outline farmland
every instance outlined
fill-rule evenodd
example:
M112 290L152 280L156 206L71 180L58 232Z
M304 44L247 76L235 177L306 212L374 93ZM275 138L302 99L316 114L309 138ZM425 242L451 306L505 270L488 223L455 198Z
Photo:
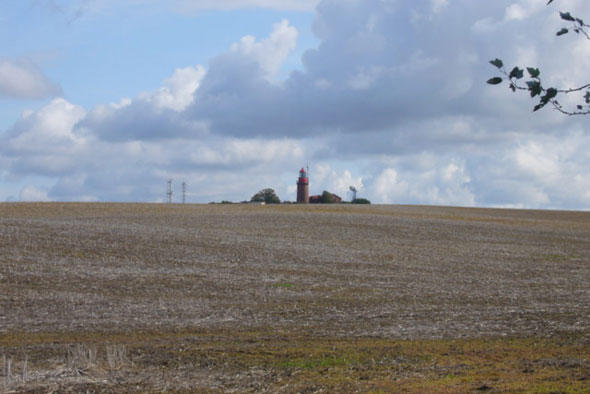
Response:
M7 391L231 391L310 392L323 391L516 391L521 390L582 392L590 386L590 213L407 206L361 206L339 205L295 206L56 203L0 204L0 389Z

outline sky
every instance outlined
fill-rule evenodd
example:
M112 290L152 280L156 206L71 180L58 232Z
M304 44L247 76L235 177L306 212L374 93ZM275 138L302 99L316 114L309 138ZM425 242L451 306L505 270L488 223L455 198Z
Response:
M174 201L180 201L182 181L187 185L186 202L245 201L262 188L272 187L282 200L295 200L298 169L309 165L311 195L327 190L349 199L349 186L357 187L358 196L379 203L583 210L590 210L590 116L567 117L550 108L533 113L534 102L525 94L514 94L505 86L489 86L484 81L498 74L488 61L499 56L506 64L540 67L545 84L570 88L590 82L590 41L574 35L554 36L562 26L559 10L590 19L590 2L583 0L557 0L548 6L542 0L166 0L3 0L0 9L0 201L94 201L165 202L167 179L173 179ZM580 98L567 97L565 104Z

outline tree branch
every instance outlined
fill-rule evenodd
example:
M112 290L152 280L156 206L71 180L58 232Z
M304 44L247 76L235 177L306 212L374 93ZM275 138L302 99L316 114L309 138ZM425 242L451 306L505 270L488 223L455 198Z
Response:
M524 76L524 70L516 66L509 73L500 59L490 61L508 81L510 89L514 92L518 90L523 91L529 91L531 98L539 96L539 103L533 108L533 112L545 107L547 104L551 104L553 108L563 114L570 116L590 114L590 82L581 86L572 88L555 88L553 87L545 88L542 83L539 69L530 67L526 68L530 77L523 85L518 83ZM590 25L587 24L580 18L573 16L568 12L560 12L560 18L565 21L571 22L568 28L564 27L559 30L555 35L560 36L573 32L583 35L586 39L590 40ZM575 105L575 110L566 109L556 98L559 94L567 95L573 93L584 92L583 101L579 104ZM487 81L488 84L497 85L502 83L504 78L500 77L494 77ZM551 4L555 0L548 0L547 5Z
M564 110L560 103L555 100L552 100L551 103L553 105L554 109L561 113L565 115L572 116L585 115L589 115L590 113L590 109L586 110L576 111L570 111Z
M590 88L590 83L586 84L577 88L565 89L558 89L557 91L560 93L564 93L566 94L581 91Z

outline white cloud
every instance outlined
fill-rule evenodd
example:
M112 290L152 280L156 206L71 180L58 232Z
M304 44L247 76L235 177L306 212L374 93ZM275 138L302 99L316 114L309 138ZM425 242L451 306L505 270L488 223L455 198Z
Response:
M522 171L529 176L531 176L542 179L555 179L559 172L559 167L558 158L553 154L545 149L535 142L530 142L529 144L517 148L514 153L514 159L518 169Z
M383 203L398 203L407 196L409 187L408 182L398 179L398 172L393 168L386 168L378 175L373 185L373 194L378 202Z
M140 96L140 99L151 101L159 108L167 108L178 112L182 111L194 101L194 94L206 72L203 66L199 65L195 67L188 67L175 70L172 76L164 81L164 85L154 93L147 93Z
M4 141L4 147L12 154L28 152L45 152L48 147L55 146L62 152L67 152L85 143L85 137L74 132L73 127L86 116L86 111L81 107L70 103L62 98L56 98L39 110L32 112L28 111L23 114L23 118L16 123Z
M73 127L86 116L86 112L82 107L72 104L61 98L56 98L38 110L28 113L13 126L0 140L0 153L8 159L11 173L50 176L62 174L69 171L75 171L78 165L78 158L83 157L93 148L90 143L91 137L78 132Z
M29 185L22 188L19 194L19 200L25 202L45 202L50 200L48 196L47 191L39 189L33 185Z
M275 76L281 66L291 51L295 50L298 33L296 29L288 23L290 21L284 20L279 23L274 24L273 29L269 37L257 42L255 36L243 36L239 42L232 45L229 52L237 53L245 57L249 57L257 61L263 71L269 78Z
M487 16L474 22L471 28L472 31L477 34L490 34L495 32L498 28L501 25L491 17Z
M545 9L546 3L541 1L533 0L521 0L512 4L506 7L505 14L505 19L509 21L514 20L520 21L528 18L541 11Z
M475 197L470 186L471 178L465 165L458 160L440 158L430 155L423 155L396 159L397 164L396 168L390 167L384 169L376 178L372 186L373 192L378 202L387 203L412 203L427 204L471 206L476 205Z
M590 155L587 150L590 146L590 139L582 132L572 132L560 138L546 136L527 141L514 149L507 154L507 158L513 165L513 170L511 174L504 174L507 179L513 177L525 184L535 191L536 199L529 201L535 201L537 206L563 207L572 204L585 206L589 204L590 168L589 164Z
M275 165L289 161L301 161L303 156L302 148L298 142L285 139L278 140L258 139L240 139L230 138L222 140L220 145L216 146L197 146L195 150L191 151L188 156L191 163L195 165L236 167L243 165L256 165L260 164Z
M431 4L432 10L435 14L436 13L440 12L449 5L449 0L431 0Z
M365 189L364 181L362 176L353 177L351 170L347 169L336 170L329 164L325 163L321 163L314 166L310 169L310 193L316 194L320 194L325 190L336 194L345 200L349 198L348 192L350 187L353 186L359 191L359 197Z
M526 9L524 9L522 5L515 3L506 8L505 19L508 20L520 20L525 19L528 15L528 13Z
M31 62L25 59L15 60L0 57L0 95L21 99L37 99L60 95L62 89L57 85L53 83Z

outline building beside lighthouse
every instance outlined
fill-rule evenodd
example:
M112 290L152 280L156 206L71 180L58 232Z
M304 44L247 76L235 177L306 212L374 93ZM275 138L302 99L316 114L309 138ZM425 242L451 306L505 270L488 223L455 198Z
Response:
M309 181L307 173L302 167L299 173L299 177L297 183L297 203L305 203L305 204L309 203Z

